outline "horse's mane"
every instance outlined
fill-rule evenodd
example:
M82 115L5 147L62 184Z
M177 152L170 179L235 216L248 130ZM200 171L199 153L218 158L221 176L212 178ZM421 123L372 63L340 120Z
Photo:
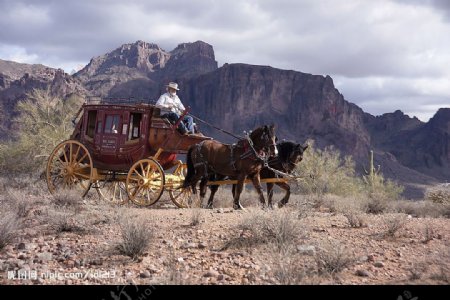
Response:
M282 163L287 163L290 155L294 150L297 144L297 143L290 141L286 140L280 141L282 142L277 143L278 155Z

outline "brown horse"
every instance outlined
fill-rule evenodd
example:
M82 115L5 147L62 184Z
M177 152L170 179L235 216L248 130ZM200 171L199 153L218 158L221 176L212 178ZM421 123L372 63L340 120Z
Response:
M206 194L208 175L216 173L236 178L238 182L235 189L233 209L242 209L239 200L243 187L245 179L249 176L259 195L261 203L264 207L265 201L260 182L260 171L271 155L272 156L277 155L276 138L274 131L274 125L269 126L265 125L254 130L250 135L243 139L232 145L224 144L214 140L206 140L189 148L187 155L187 165L188 171L182 188L191 187L194 194L196 193L196 184L201 178L200 189L200 196L202 200Z
M278 156L271 158L268 162L270 168L289 174L294 170L298 163L302 161L303 157L303 152L307 149L308 145L303 146L290 141L282 141L282 142L277 143ZM269 183L266 183L267 188L268 206L272 208L273 188L275 183L277 185L286 191L285 195L278 204L279 207L282 207L288 203L290 195L290 186L285 182ZM260 172L260 178L276 178L276 173L268 168L263 168ZM211 193L207 204L207 208L212 208L214 196L220 185L210 185ZM211 174L209 180L213 181L216 180L223 180L226 176L218 174ZM233 196L235 192L235 185L233 185ZM229 177L229 179L235 179L230 177Z

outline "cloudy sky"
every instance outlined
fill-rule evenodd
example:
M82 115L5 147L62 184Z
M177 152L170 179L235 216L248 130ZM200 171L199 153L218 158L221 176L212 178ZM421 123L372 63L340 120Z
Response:
M276 0L272 1L232 0L126 0L0 0L0 59L29 63L40 63L53 67L63 68L68 73L87 64L91 58L106 53L124 44L141 40L157 44L164 49L170 51L180 43L201 40L213 45L219 65L238 62L270 66L332 77L336 86L346 99L358 105L368 112L377 115L399 109L411 116L416 116L425 122L441 107L450 107L450 0L383 0L379 1L361 0Z

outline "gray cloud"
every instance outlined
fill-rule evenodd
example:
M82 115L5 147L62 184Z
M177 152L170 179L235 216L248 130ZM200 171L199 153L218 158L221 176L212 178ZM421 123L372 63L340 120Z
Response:
M68 73L72 69L87 64L91 58L115 49L122 44L142 40L156 43L166 50L173 50L179 43L202 40L213 45L219 64L238 62L266 65L316 74L331 75L345 98L357 104L370 113L378 114L398 109L415 114L425 121L434 114L436 107L450 107L450 72L447 67L450 63L450 41L446 38L450 33L450 2L442 0L414 1L397 0L365 1L308 0L300 1L279 0L275 1L262 0L232 1L205 0L137 1L102 0L76 1L24 0L0 0L0 58L32 63L42 63L55 67L63 67Z

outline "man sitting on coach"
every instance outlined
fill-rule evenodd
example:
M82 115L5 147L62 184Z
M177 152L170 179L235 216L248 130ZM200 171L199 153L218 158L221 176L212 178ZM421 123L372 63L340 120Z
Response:
M179 119L185 109L185 108L178 96L176 94L179 89L177 83L171 82L166 86L166 93L162 94L156 103L156 107L161 108L161 115L169 120L173 125ZM177 129L183 134L190 134L194 133L194 124L192 116L185 115L182 120L179 124Z

